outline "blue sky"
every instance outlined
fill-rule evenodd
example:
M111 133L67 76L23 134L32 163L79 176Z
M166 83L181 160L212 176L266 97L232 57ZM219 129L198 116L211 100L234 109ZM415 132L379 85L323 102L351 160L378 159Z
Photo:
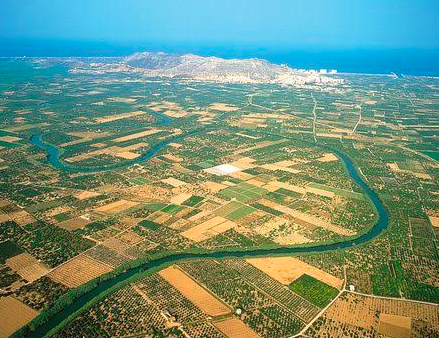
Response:
M0 38L60 39L64 40L120 42L138 41L159 44L248 46L272 48L407 48L439 49L439 0L274 0L268 1L248 0L119 0L0 0Z

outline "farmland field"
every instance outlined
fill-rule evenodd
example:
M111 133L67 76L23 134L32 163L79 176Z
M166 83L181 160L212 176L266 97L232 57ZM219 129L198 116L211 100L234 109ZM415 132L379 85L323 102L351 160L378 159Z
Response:
M337 289L326 284L306 274L304 274L290 284L288 287L312 303L318 306L324 306L332 300L337 295L338 291Z
M230 313L230 309L212 296L183 272L175 267L170 267L159 272L159 275L166 280L178 290L187 298L190 300L205 313L212 316L218 316Z
M26 324L36 316L37 316L38 312L29 307L12 297L8 296L9 297L2 297L0 300L0 337L5 338L7 337L20 327Z
M26 58L0 59L0 302L12 302L24 314L22 320L5 319L8 335L19 329L15 337L42 337L52 329L55 337L103 337L126 336L184 337L239 337L286 338L294 335L343 337L348 335L370 337L395 325L417 338L437 335L437 305L439 297L438 229L439 219L437 144L438 105L437 78L347 74L328 74L328 81L285 86L273 83L244 83L190 80L178 77L148 77L139 72L115 71L109 59Z

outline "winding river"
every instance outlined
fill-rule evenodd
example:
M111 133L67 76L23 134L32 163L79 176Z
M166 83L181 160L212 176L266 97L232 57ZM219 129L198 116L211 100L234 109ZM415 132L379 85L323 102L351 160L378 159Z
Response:
M201 132L201 130L195 130L190 132L179 134L169 138L161 142L154 146L146 152L142 154L137 158L103 166L95 166L81 167L69 164L61 158L63 151L54 145L47 143L43 140L44 134L33 135L30 139L31 143L43 149L48 153L47 158L50 163L55 167L64 171L80 173L90 173L108 171L119 169L149 160L170 143L179 141L187 137L195 134Z
M221 259L227 257L243 257L298 254L312 252L322 252L348 248L365 243L373 239L388 227L389 221L389 214L377 195L366 183L360 175L351 159L339 150L331 149L339 158L344 164L349 175L358 185L368 197L374 206L378 216L375 224L366 232L355 238L348 239L338 243L318 244L300 247L282 247L270 249L257 249L246 251L224 251L209 253L184 253L174 254L146 263L141 266L127 270L115 277L103 282L91 290L83 294L72 303L54 315L50 317L48 321L38 326L35 330L28 333L24 336L31 338L43 337L51 330L57 327L65 318L82 309L88 302L92 300L100 294L119 283L141 272L145 272L155 267L165 264L170 264L184 259L205 258ZM82 170L79 168L71 167L60 159L60 152L58 148L47 144L42 141L41 135L36 135L31 138L33 143L43 148L49 153L48 158L51 163L58 168L70 171L89 171L89 168ZM170 139L156 146L152 149L135 160L135 162L140 162L151 158L161 149L169 143L175 141L175 139ZM189 134L182 134L181 139ZM107 166L104 170L110 170ZM126 166L127 162L122 163Z
M29 142L43 149L47 152L47 160L55 167L64 171L79 173L90 173L108 171L119 169L133 165L137 163L145 162L153 157L162 149L170 143L179 141L187 137L198 133L202 131L202 128L185 133L175 135L157 144L137 158L103 166L95 166L81 167L70 164L66 162L62 159L63 149L58 148L57 146L44 141L44 137L47 133L32 135ZM149 114L154 116L157 120L156 125L161 125L165 126L171 123L172 119L165 115L150 111Z

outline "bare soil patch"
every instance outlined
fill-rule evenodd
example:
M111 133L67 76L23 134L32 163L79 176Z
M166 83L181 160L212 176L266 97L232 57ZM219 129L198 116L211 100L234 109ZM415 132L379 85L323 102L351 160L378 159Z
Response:
M161 131L162 130L156 129L148 129L148 130L141 132L135 133L125 136L114 139L113 141L117 143L122 142L123 142L139 138L147 136L152 135Z
M231 311L227 306L202 287L186 274L174 266L172 266L158 272L158 274L173 286L201 310L206 314L212 316L218 316L230 313Z
M17 272L20 276L30 282L32 282L38 279L44 275L49 271L49 267L43 263L42 263L28 253L22 253L6 260L6 265L9 266L13 270Z
M217 216L193 227L181 233L181 235L196 242L200 242L213 237L230 229L236 227L236 223L219 216Z
M89 257L83 255L79 255L66 263L60 266L48 274L48 276L55 281L63 284L68 287L73 288L83 284L105 273L112 271L112 268Z
M170 202L174 204L181 204L185 202L187 200L193 195L189 193L182 193L180 194L175 196L171 198Z
M82 200L98 196L101 194L93 191L82 191L74 195L74 197L80 200Z
M431 223L433 227L439 227L439 217L437 216L428 216Z
M0 141L6 142L9 143L13 143L21 140L21 138L13 136L2 136L1 138L0 136Z
M380 313L378 332L384 335L397 338L410 338L411 328L411 318L409 317Z
M209 106L209 109L213 110L229 112L237 111L239 108L235 106L226 104L224 103L214 103Z
M336 161L338 160L337 156L336 156L332 153L325 153L322 157L317 160L320 162L329 162Z
M11 219L8 214L2 213L0 215L0 223L1 223L11 220Z
M97 118L96 121L98 123L105 123L115 121L117 120L129 118L145 114L145 112L141 111L136 111L132 112L119 114L108 115L100 118Z
M120 157L124 159L134 159L140 156L140 154L134 152L128 151L121 151L123 152L119 152L115 155L118 157Z
M142 241L144 239L136 233L130 230L129 230L120 234L118 237L120 240L130 245L134 245Z
M33 309L16 299L10 296L0 298L0 338L5 338L10 336L14 332L29 322L39 314L39 312Z
M57 226L70 231L77 229L84 228L87 224L91 223L91 221L81 217L75 217L68 220L57 223Z
M9 215L13 221L14 220L18 225L22 226L35 222L35 219L31 214L24 210L22 210L20 211L14 212L9 214Z
M174 187L178 187L187 184L187 183L180 180L176 179L172 177L171 177L161 180L162 182L172 186Z
M116 214L122 212L131 208L139 204L138 203L133 201L123 200L123 199L118 201L110 203L95 209L95 211L100 212L107 214Z
M246 261L254 266L274 279L285 285L288 285L305 273L325 283L340 289L343 284L342 280L330 274L304 262L294 257L269 257L265 258L255 258L247 259Z
M214 323L214 326L220 330L224 334L229 338L260 338L260 336L254 331L239 319L234 317L225 320Z

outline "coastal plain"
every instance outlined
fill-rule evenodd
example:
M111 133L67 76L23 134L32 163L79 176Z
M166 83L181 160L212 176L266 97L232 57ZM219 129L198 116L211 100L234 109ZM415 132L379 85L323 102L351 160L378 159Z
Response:
M54 306L66 307L93 284L132 268L172 254L230 252L229 256L178 260L155 271L140 273L93 299L51 330L52 337L268 337L439 337L439 221L438 153L439 99L438 78L386 75L336 74L323 81L284 83L232 83L175 76L151 77L139 71L125 72L88 62L74 67L69 60L35 58L0 60L0 309L10 308L21 320L0 313L0 337L25 337L31 335L33 323L38 327ZM365 190L352 178L338 152L348 157L366 185L376 192L389 215L389 226L369 241L343 249L320 252L311 248L321 245L346 242L368 233L377 224L378 212ZM234 258L233 252L309 246L306 253Z

